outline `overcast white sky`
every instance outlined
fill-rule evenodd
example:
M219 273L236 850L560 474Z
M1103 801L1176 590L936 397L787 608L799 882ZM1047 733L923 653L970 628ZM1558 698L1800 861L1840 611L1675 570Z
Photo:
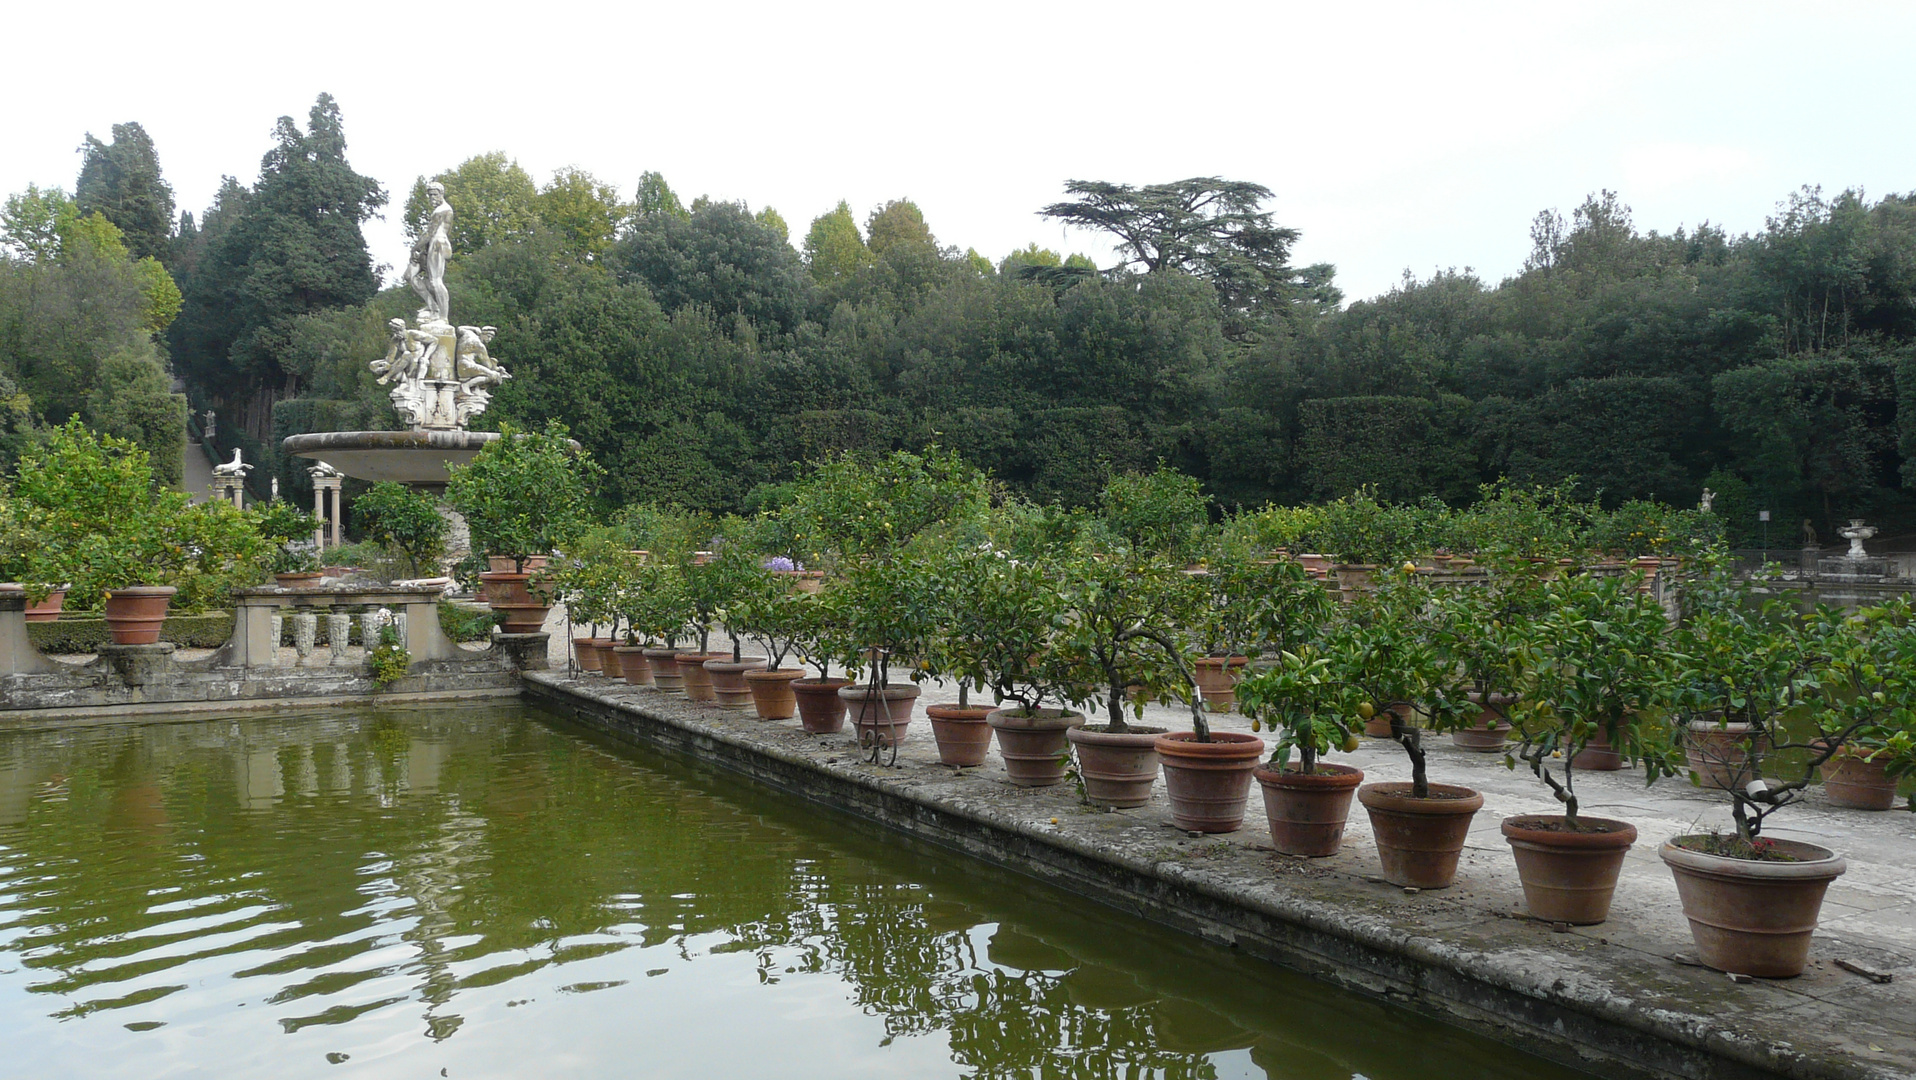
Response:
M1542 208L1569 210L1597 188L1617 189L1645 230L1715 221L1737 232L1760 229L1777 202L1801 184L1865 188L1872 196L1916 188L1916 4L1494 3L900 3L221 3L134 4L34 5L9 13L10 48L0 72L0 190L74 182L82 135L135 119L151 132L182 208L203 208L225 173L252 182L278 115L304 116L320 90L340 99L353 164L403 197L412 180L494 148L511 153L542 182L559 166L580 165L631 194L640 171L658 169L686 200L700 193L777 207L800 237L811 219L846 198L860 217L887 198L913 198L941 241L997 257L1032 240L1110 261L1108 245L1034 216L1072 177L1144 184L1209 173L1268 185L1278 221L1302 229L1297 262L1331 261L1352 300L1387 290L1402 273L1470 266L1493 281L1520 268L1530 219ZM394 207L367 229L376 262L396 263L405 250Z

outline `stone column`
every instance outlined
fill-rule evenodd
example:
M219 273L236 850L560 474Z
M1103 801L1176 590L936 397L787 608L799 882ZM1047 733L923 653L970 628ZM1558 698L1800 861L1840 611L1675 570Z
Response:
M331 530L331 546L336 548L343 545L343 514L341 501L343 478L335 478L330 488L331 508L330 522Z
M245 482L243 477L227 475L216 475L212 481L212 491L215 498L229 502L236 507L244 508L244 488Z

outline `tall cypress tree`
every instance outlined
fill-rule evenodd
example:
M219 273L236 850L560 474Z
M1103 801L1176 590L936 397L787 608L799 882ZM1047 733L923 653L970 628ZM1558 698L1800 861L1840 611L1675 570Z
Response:
M163 178L153 141L138 122L112 125L112 143L103 143L89 132L82 147L84 157L74 196L82 216L99 212L121 230L126 247L134 259L152 257L166 263L173 224L174 200L172 188Z

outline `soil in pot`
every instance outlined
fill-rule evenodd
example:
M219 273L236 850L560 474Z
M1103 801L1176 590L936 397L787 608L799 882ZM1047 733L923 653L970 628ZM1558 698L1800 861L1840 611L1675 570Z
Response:
M1252 773L1263 756L1265 743L1254 735L1213 731L1209 742L1198 742L1194 732L1174 732L1158 736L1156 740L1174 824L1185 830L1211 833L1236 831L1241 826Z
M1005 762L1007 778L1012 785L1023 787L1045 787L1061 783L1066 775L1069 762L1066 733L1073 727L1084 723L1083 715L1059 709L1041 709L1029 715L1021 706L990 711L988 721L997 734L999 751Z
M1452 785L1430 783L1428 798L1414 798L1409 782L1364 784L1357 794L1368 813L1385 880L1395 885L1425 889L1442 889L1454 883L1461 851L1474 814L1483 804L1483 795L1470 789Z
M897 746L905 741L921 687L913 683L887 685L882 691L876 691L867 684L852 684L841 688L837 693L845 702L861 747L869 747L875 739L880 745Z
M1160 766L1155 739L1166 729L1131 725L1123 732L1111 732L1109 724L1075 727L1067 730L1067 738L1075 749L1087 800L1097 805L1118 808L1131 808L1144 805L1149 801Z
M766 661L763 657L743 657L735 663L728 653L723 660L707 660L704 666L712 681L715 701L722 708L743 710L752 707L752 694L750 685L746 680L747 672L765 669Z
M115 645L153 644L157 642L172 598L178 590L170 586L149 587L137 586L109 591L106 595L104 617Z
M1242 656L1225 657L1202 657L1194 662L1193 677L1206 710L1215 713L1229 713L1235 708L1235 684L1241 677L1247 658Z
M779 720L788 719L796 715L797 708L792 686L794 681L803 677L803 669L781 669L772 670L758 669L745 672L744 677L749 688L753 705L759 718L765 720Z
M602 659L596 639L588 637L573 637L573 643L577 666L583 671L588 672L603 673Z
M843 729L847 708L838 691L850 685L849 680L841 678L801 678L790 683L803 730L812 734L832 734Z
M722 652L701 653L697 652L679 652L674 658L683 676L683 690L688 700L715 705L717 699L711 674L703 665L709 660L729 660L730 654Z
M1606 920L1626 852L1636 839L1637 829L1622 821L1581 816L1574 832L1561 815L1517 815L1503 819L1501 830L1512 849L1530 914L1539 920L1589 926Z
M926 709L942 764L955 767L975 767L983 763L991 744L992 729L986 719L993 710L987 707L961 707L954 705L930 705Z
M1803 972L1825 892L1832 881L1846 870L1846 862L1827 848L1793 841L1760 839L1756 842L1764 858L1740 858L1708 852L1724 839L1706 834L1676 837L1664 844L1658 853L1672 871L1701 962L1712 969L1768 978L1793 977Z
M655 689L669 693L683 693L683 675L676 661L677 649L667 646L646 647L642 651L652 672L652 685Z
M1274 849L1286 855L1317 857L1333 855L1340 849L1353 795L1365 774L1358 768L1319 762L1311 773L1258 767L1252 774L1261 786Z
M1685 745L1688 764L1699 774L1703 787L1724 790L1745 787L1755 776L1755 770L1749 761L1752 735L1750 725L1743 723L1720 724L1706 719L1689 723Z
M1890 810L1897 804L1897 780L1886 775L1886 755L1874 761L1865 760L1863 756L1846 749L1838 752L1820 767L1825 796L1831 804L1840 807L1874 811Z
M629 685L651 686L651 668L644 655L643 648L639 646L618 645L613 647L612 652L621 675Z

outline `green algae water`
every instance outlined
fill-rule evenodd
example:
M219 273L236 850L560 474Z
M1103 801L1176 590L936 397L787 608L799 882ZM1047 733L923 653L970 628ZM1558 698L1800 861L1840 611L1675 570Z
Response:
M0 1039L8 1077L172 1077L1079 1077L1486 1078L1575 1076L1540 1060L1091 905L1071 896L792 802L740 780L598 737L526 707L308 712L161 723L0 731Z

